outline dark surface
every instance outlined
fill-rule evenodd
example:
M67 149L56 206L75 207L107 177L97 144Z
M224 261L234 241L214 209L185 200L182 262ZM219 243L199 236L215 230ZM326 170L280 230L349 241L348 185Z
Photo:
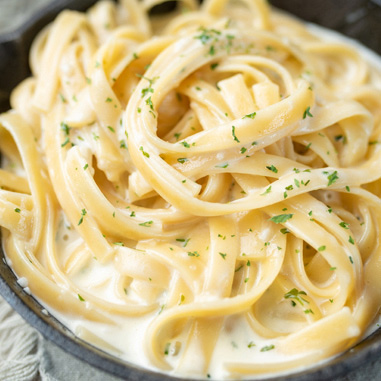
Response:
M270 3L303 19L338 31L361 42L373 50L381 54L381 0L270 0Z
M0 250L0 293L19 314L30 324L39 330L45 337L73 355L109 373L122 377L131 381L143 379L149 381L155 381L174 380L174 378L150 372L125 363L101 351L77 338L53 317L44 315L41 311L43 307L30 296L26 294L16 281L16 277L5 263L4 254ZM352 0L272 0L271 3L304 19L339 31L362 42L381 54L381 1ZM7 99L12 88L29 73L28 63L28 52L31 42L37 33L47 22L51 21L58 12L64 8L84 10L96 0L56 0L18 30L10 34L0 37L0 111L7 109ZM290 380L297 381L330 380L335 379L340 375L347 375L346 379L350 379L351 372L365 363L370 363L376 360L381 352L381 331L379 330L370 337L346 353L329 362L292 376L267 379L268 380Z
M0 35L0 112L10 109L8 100L11 90L23 79L27 77L30 73L28 61L30 47L33 40L39 31L46 25L53 20L58 13L64 9L72 9L84 11L97 1L95 0L56 0L42 8L40 12L36 13L25 23L19 28L7 34Z

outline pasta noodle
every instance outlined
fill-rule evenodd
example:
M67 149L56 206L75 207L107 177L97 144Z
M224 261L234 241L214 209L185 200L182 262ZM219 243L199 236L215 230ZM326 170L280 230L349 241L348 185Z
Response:
M27 279L30 291L80 336L128 361L173 375L203 378L238 378L299 369L345 351L361 339L377 318L381 301L381 246L379 242L381 223L381 69L352 45L322 36L302 23L270 7L264 0L222 1L182 1L170 15L152 16L149 12L159 0L121 0L117 3L101 0L85 14L66 10L35 39L30 55L32 74L12 92L10 111L0 116L2 161L0 199L3 248L16 275Z

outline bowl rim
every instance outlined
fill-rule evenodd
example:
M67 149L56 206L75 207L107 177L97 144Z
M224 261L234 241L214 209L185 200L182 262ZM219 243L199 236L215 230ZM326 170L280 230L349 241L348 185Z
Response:
M183 380L196 381L196 379L177 377L142 367L118 358L98 348L79 338L51 314L46 314L42 311L50 310L29 294L17 283L17 278L12 269L8 266L3 249L0 246L0 294L23 319L41 333L44 338L55 344L69 354L89 364L102 371L117 377L126 378L131 381L144 379L148 381L179 381ZM295 381L330 380L334 377L342 376L356 370L362 365L378 358L381 350L381 328L377 330L343 353L298 371L297 369L285 374L272 375L251 379L257 381ZM75 0L57 0L42 7L36 12L20 27L0 35L0 43L9 43L13 41L18 44L23 44L25 35L30 34L31 29L41 27L45 20L49 20L60 11L67 8L82 10L93 4L97 0L88 0L79 2Z

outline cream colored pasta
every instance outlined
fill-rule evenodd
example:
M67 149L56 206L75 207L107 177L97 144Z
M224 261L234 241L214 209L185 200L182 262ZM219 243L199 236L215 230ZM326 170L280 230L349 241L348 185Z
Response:
M381 247L379 243L381 216L381 69L368 61L351 45L321 38L300 22L273 9L263 0L227 1L183 1L171 15L149 16L149 10L161 1L120 0L118 4L102 0L84 14L66 10L36 38L30 54L33 74L15 89L11 98L12 110L0 116L2 161L0 198L3 247L16 275L27 278L30 291L46 305L71 320L80 319L77 334L127 360L130 342L116 343L105 332L123 333L125 324L144 326L140 355L143 365L180 376L236 378L296 369L340 353L358 341L376 319L381 302ZM94 329L94 324L108 329L102 333Z

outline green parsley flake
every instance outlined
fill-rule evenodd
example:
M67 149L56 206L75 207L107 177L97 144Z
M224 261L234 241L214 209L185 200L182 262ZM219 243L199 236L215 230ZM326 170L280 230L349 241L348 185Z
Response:
M63 143L62 142L61 147L63 147L67 145L69 142L70 144L70 139L67 137Z
M190 148L190 145L185 141L179 143L181 144L186 148Z
M219 252L219 254L225 261L227 254L226 253Z
M267 169L275 173L278 173L278 169L273 165L269 166L266 166Z
M272 189L271 185L265 190L266 191L259 195L261 195L262 196L267 194L271 192L271 187Z
M86 301L85 300L80 294L76 294L78 295L78 299L82 302Z
M253 119L255 118L256 114L256 112L253 112L253 113L245 115L242 119L248 118Z
M303 115L303 119L306 119L307 115L309 117L313 117L313 116L310 111L310 106L308 106L304 112Z
M277 224L279 223L283 223L292 218L293 216L293 214L279 214L281 215L274 216L269 219L269 221L271 221Z
M123 149L127 149L127 145L125 140L121 139L123 140L120 140L120 148Z
M264 352L269 351L274 349L275 347L272 343L271 345L265 346L260 349L260 352Z
M153 221L151 220L149 221L147 221L139 224L140 226L149 227L153 224Z
M328 186L332 185L335 182L339 179L339 175L338 177L337 172L335 169L335 171L328 175Z
M20 208L16 208L13 210L17 213L20 213L21 211L21 209Z
M237 137L235 133L235 126L232 126L232 134L234 141L236 141L238 144L240 141Z
M145 102L147 106L148 105L150 108L152 112L154 109L152 101L151 96L148 98L147 98Z
M150 157L149 153L145 152L143 146L140 146L139 150L142 151L143 155L148 158Z
M292 299L292 301L296 301L302 305L303 307L304 303L309 303L307 300L302 297L302 295L306 295L308 294L304 291L300 291L295 288L284 294L284 296L285 299ZM295 305L294 303L293 305Z
M69 125L64 122L61 122L61 129L67 137L69 135L71 127L67 126Z
M190 161L186 158L178 158L177 161L182 164L186 162L186 161Z
M63 103L67 103L67 101L65 97L64 98L63 94L59 93L60 98Z
M216 40L219 35L221 35L221 32L215 29L207 29L203 27L202 27L198 29L200 29L202 33L199 35L194 37L194 39L199 39L204 46L207 42L208 42L213 39Z
M81 225L83 221L83 218L87 213L86 209L82 209L81 214L81 216L79 220L78 225Z

